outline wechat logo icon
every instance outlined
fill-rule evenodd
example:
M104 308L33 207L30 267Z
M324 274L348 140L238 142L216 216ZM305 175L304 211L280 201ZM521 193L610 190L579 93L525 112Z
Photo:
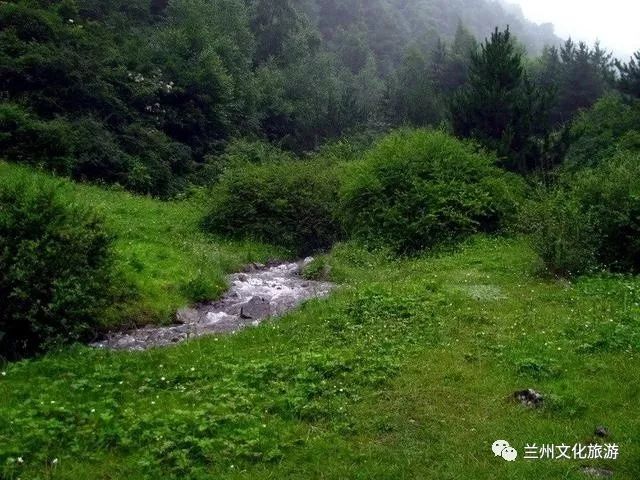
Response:
M500 456L505 460L509 462L515 461L518 455L516 450L510 446L509 442L502 440L496 440L492 446L492 450L495 456Z

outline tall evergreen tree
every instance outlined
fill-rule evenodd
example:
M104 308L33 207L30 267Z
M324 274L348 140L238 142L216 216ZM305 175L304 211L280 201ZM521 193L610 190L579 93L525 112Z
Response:
M522 55L517 48L508 28L502 32L497 29L481 46L480 51L472 55L468 84L455 96L451 106L452 119L455 132L460 136L474 138L486 147L496 151L505 161L505 165L511 169L523 172L535 168L542 139L546 134L546 128L548 112L548 97L529 81L524 71Z
M627 94L640 98L640 51L639 49L630 60L629 63L622 63L617 60L616 65L620 73L620 78L618 82L618 85L621 91Z

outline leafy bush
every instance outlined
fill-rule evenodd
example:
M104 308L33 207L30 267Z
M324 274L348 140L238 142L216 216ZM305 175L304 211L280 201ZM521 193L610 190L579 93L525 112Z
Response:
M635 149L640 151L640 101L632 100L626 101L619 95L611 94L598 101L591 109L584 112L576 119L570 129L569 134L570 147L567 153L566 163L569 168L579 168L595 166L611 157L618 151L622 149Z
M203 170L194 180L197 182L202 181L211 183L218 181L225 170L239 167L245 164L261 164L266 162L281 161L288 161L293 160L293 156L289 153L268 142L259 140L253 140L245 138L239 138L230 142L226 147L223 153L219 155L207 155L205 158L205 164Z
M354 162L348 170L341 194L344 225L351 233L370 244L391 246L397 253L413 253L445 242L454 241L475 232L492 232L501 228L507 219L515 214L521 184L515 177L494 166L495 158L487 154L478 152L470 145L441 132L422 130L405 130L390 134L367 153L361 161Z
M594 168L583 170L574 174L566 173L561 177L558 185L531 208L526 216L527 223L533 226L534 247L540 255L547 269L554 274L565 275L576 275L607 267L613 271L636 273L640 271L640 153L626 151L618 154L612 159Z
M55 190L63 187L30 180L25 177L6 182L0 191L0 335L0 357L15 358L40 352L55 343L84 339L95 325L103 308L108 305L113 287L111 239L104 229L102 222L91 213L71 204Z
M133 191L167 197L183 189L186 175L195 169L191 150L187 145L173 141L161 131L138 124L129 125L120 136L109 130L103 122L91 117L80 117L73 120L60 116L50 120L40 119L21 105L10 103L0 104L0 148L7 160L45 167L59 174L71 176L76 179L120 184Z
M257 240L281 245L300 255L329 247L342 235L335 215L338 187L338 180L333 168L318 161L276 161L272 163L240 165L225 172L220 181L213 189L210 211L205 220L205 228L212 232L235 236L250 237Z
M60 119L48 120L39 120L35 118L25 109L19 105L11 103L2 103L0 107L0 150L7 159L34 165L39 165L45 162L50 169L63 174L69 174L72 162L71 147L72 128L68 123Z

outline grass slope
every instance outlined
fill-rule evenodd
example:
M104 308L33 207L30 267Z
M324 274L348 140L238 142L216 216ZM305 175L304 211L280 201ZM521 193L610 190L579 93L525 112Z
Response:
M5 479L141 479L145 478L218 479L412 479L416 478L459 479L584 479L582 465L612 468L617 479L640 479L640 355L640 280L620 277L587 278L574 283L545 282L534 275L536 260L525 241L479 238L472 240L454 254L394 261L382 254L369 254L352 245L337 246L325 260L343 287L329 299L309 302L287 318L227 337L205 338L170 348L140 353L112 353L79 347L40 359L7 365L0 382L0 462ZM526 443L591 443L595 426L606 425L621 454L616 461L527 461L521 458ZM512 391L532 387L546 394L545 407L530 411L511 400ZM489 448L495 439L506 439L521 452L513 464L494 457Z
M163 202L147 197L136 196L122 191L81 184L54 178L27 168L0 162L0 186L21 179L46 182L58 182L60 194L68 197L68 201L93 207L105 218L107 227L116 237L115 251L124 279L134 287L135 295L126 307L117 306L117 311L110 312L106 320L135 324L167 322L176 310L193 302L214 299L226 290L225 275L253 261L263 261L280 253L273 248L249 242L234 242L208 236L200 231L199 224L204 214L203 208L204 202L194 198L181 201Z

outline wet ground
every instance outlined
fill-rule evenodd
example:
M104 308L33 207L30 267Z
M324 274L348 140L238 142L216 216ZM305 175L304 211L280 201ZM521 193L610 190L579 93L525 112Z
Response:
M95 347L123 350L141 350L175 344L196 337L212 334L232 333L244 328L258 325L264 320L279 316L295 308L308 299L328 296L334 285L330 283L306 280L300 275L301 269L313 259L307 259L301 262L281 264L271 266L253 265L242 272L229 277L230 289L220 301L183 309L176 313L176 325L164 327L147 327L126 332L119 332L108 335L105 339L91 345Z

